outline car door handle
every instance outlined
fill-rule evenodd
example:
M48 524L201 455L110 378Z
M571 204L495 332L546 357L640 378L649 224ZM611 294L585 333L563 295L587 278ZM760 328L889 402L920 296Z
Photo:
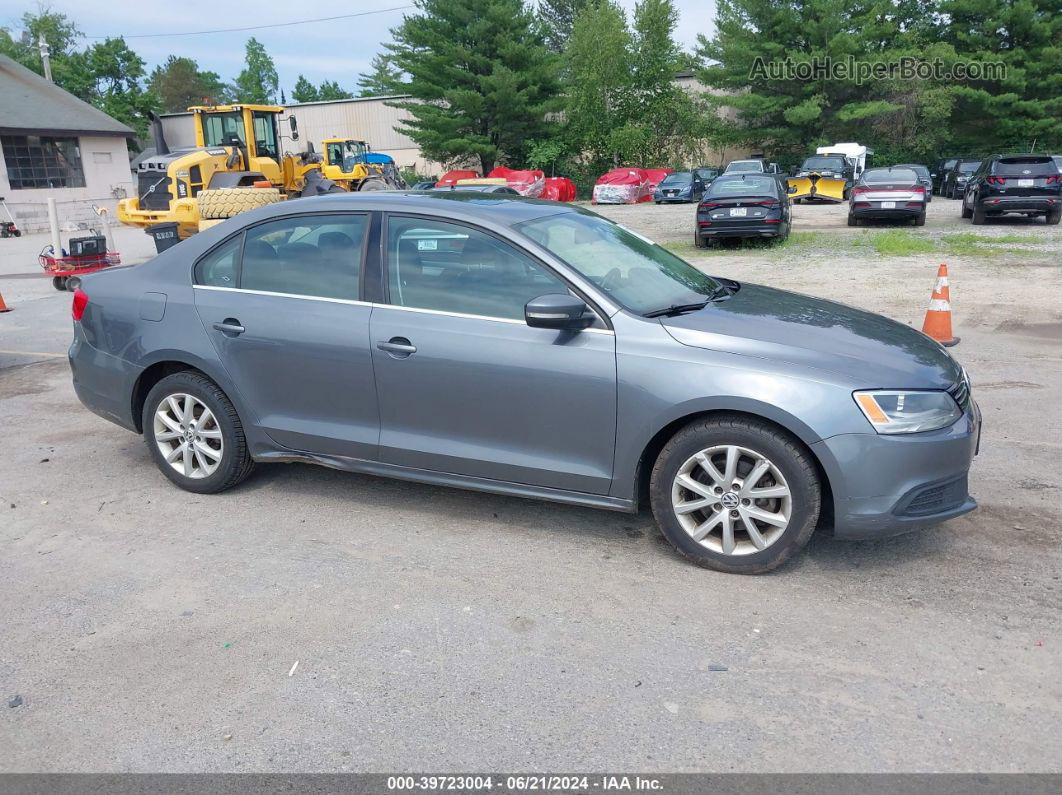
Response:
M387 341L379 341L376 346L381 350L389 354L398 358L404 358L416 352L417 348L406 338L402 337L394 337Z
M238 320L231 318L226 318L223 322L213 323L213 328L226 334L227 335L236 336L243 333L246 329Z

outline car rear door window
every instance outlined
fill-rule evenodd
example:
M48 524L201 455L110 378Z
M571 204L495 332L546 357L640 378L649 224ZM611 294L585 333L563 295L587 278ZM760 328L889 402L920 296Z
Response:
M317 297L356 300L359 296L359 282L368 215L328 215L287 217L246 229L240 272L239 285L241 289Z
M237 268L242 242L244 235L240 234L231 238L209 252L196 263L195 270L195 282L201 285L234 288L237 283Z
M487 317L523 320L525 303L536 297L551 293L567 293L567 285L529 256L488 234L466 226L431 220L393 216L388 219L388 283L390 304L400 306Z

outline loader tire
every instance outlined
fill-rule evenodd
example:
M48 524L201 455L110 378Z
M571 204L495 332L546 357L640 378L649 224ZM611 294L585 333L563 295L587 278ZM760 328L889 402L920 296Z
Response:
M381 191L390 190L390 186L385 182L383 180L370 178L363 181L359 189L360 192L373 191Z
M275 188L262 188L237 187L206 190L199 192L197 199L201 219L225 219L246 211L281 201L280 191Z

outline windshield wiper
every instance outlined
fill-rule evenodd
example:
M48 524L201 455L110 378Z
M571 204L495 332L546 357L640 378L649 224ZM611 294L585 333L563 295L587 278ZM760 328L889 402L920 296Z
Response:
M713 299L709 298L699 302L683 304L676 304L660 309L644 313L642 317L651 318L669 316L674 316L698 310L703 308Z

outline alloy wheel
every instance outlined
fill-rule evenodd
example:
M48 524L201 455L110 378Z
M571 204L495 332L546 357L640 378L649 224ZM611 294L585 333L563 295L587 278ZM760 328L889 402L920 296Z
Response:
M224 450L223 433L214 415L204 402L192 395L185 393L170 394L160 402L154 415L153 429L154 439L165 461L178 473L188 478L199 479L208 477L216 471L223 458Z
M792 509L792 495L786 480L776 465L764 455L751 449L734 445L720 445L705 449L688 458L678 470L672 485L672 506L680 526L693 540L712 551L727 555L748 555L764 550L779 539L789 525Z

